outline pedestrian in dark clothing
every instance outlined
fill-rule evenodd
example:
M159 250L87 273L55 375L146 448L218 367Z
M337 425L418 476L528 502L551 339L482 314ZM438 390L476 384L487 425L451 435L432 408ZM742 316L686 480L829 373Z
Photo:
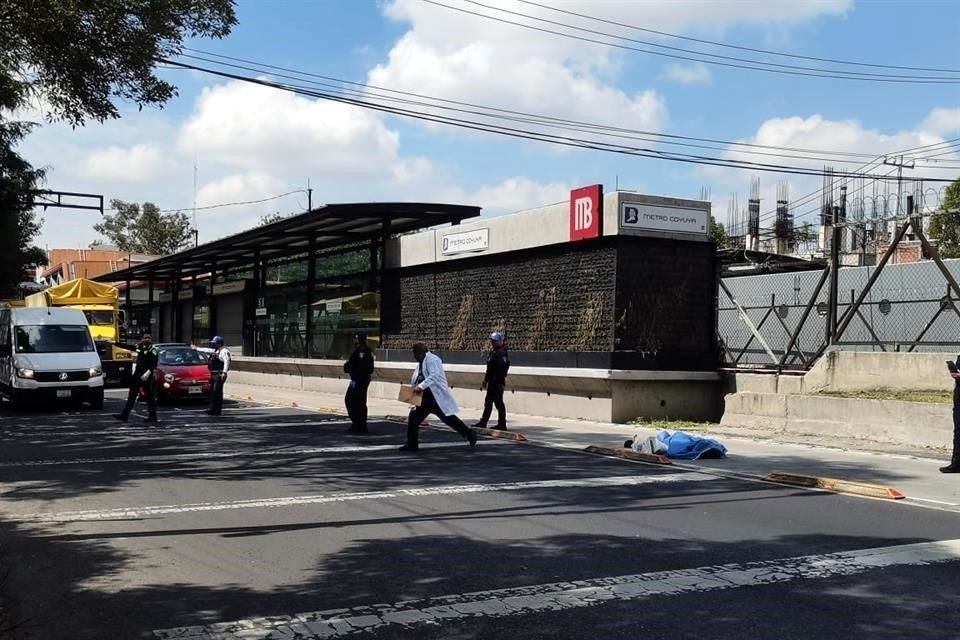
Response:
M483 413L479 422L473 426L477 428L486 428L494 406L497 408L498 420L495 430L506 430L506 412L505 405L503 400L507 375L510 367L509 355L504 344L504 335L499 332L494 332L490 337L493 349L488 356L485 376L481 388L486 390Z
M136 350L136 361L134 371L131 377L129 391L126 405L120 414L114 414L115 418L123 422L127 421L139 394L142 388L147 404L149 417L143 422L154 423L158 422L156 407L156 392L155 385L156 369L158 365L159 350L152 342L152 336L148 333L144 333Z
M428 415L433 414L468 440L470 447L476 445L476 433L465 424L456 414L459 409L450 391L441 360L422 343L416 343L413 347L414 356L419 364L411 377L411 386L414 393L419 395L420 405L412 408L408 418L407 443L399 449L406 452L418 450L418 438L420 425Z
M960 356L950 370L950 374L955 382L953 396L953 448L951 461L949 465L940 468L941 473L960 473Z
M206 413L212 416L220 416L222 411L224 388L231 366L231 353L224 345L224 339L216 335L210 342L212 349L208 362L208 367L211 374L211 393L210 406Z
M362 434L368 433L367 422L368 417L367 396L368 390L374 370L374 356L372 350L368 347L365 334L357 332L354 336L354 351L344 365L344 372L350 376L350 381L345 397L346 408L351 421L351 426L348 432Z

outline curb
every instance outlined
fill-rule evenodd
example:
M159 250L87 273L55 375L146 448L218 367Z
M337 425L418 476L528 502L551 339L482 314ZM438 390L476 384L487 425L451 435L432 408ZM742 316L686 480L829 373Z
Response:
M473 427L476 433L490 437L520 442L528 442L527 438L524 434L517 432L513 432L505 430L501 430Z
M588 445L583 451L589 453L611 457L616 457L631 460L663 465L673 465L672 461L667 457L657 454L651 454L635 452L629 449L596 445Z
M763 480L774 483L807 488L817 488L839 493L845 493L874 498L892 500L906 499L906 495L894 487L864 483L839 479L781 472L773 472L763 477Z

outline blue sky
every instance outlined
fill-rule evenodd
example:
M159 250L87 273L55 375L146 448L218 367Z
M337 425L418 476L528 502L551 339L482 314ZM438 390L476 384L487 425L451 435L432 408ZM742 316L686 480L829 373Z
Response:
M960 136L960 85L910 85L811 79L715 67L687 69L687 82L670 75L670 66L678 61L571 41L451 11L420 1L239 1L237 29L225 40L192 42L197 49L433 96L663 133L873 154ZM179 96L160 111L125 110L124 119L75 131L60 125L46 125L23 144L23 152L33 163L50 167L50 188L102 193L109 198L156 202L163 208L189 207L193 199L193 162L198 164L198 206L258 199L302 188L310 178L316 202L379 200L445 200L481 205L489 216L563 200L571 187L599 182L656 194L694 198L702 184L711 187L718 219L732 190L747 196L750 173L548 146L440 127L303 98L186 71L165 71L180 86ZM798 54L890 64L960 68L960 8L948 1L911 2L832 0L689 2L570 1L557 6L604 18L680 34ZM306 199L296 194L265 204L217 208L197 213L201 238L207 240L248 227L266 212L296 212ZM48 210L40 244L50 247L84 246L95 239L96 215ZM796 195L818 187L816 179L762 174L763 196L769 201L778 179L787 180ZM576 20L508 0L486 0L504 8L569 21ZM495 13L473 5L459 4L471 10ZM619 30L638 39L651 35Z

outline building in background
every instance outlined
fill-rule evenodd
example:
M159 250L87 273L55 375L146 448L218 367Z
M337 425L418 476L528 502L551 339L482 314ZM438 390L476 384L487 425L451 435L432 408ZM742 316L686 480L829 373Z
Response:
M91 279L156 259L156 255L132 254L109 245L96 245L89 248L69 249L52 249L47 251L48 264L38 268L36 276L39 283L48 286L53 286L79 278Z

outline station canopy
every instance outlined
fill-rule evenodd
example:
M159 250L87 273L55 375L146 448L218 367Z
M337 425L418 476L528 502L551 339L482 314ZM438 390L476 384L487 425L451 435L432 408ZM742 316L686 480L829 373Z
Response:
M112 282L174 279L209 273L214 264L218 270L253 263L257 256L263 261L299 255L307 252L312 240L317 250L344 246L393 234L409 232L444 224L458 224L463 220L479 216L481 208L473 206L425 203L348 203L328 205L151 261L99 276L95 279L102 282Z

